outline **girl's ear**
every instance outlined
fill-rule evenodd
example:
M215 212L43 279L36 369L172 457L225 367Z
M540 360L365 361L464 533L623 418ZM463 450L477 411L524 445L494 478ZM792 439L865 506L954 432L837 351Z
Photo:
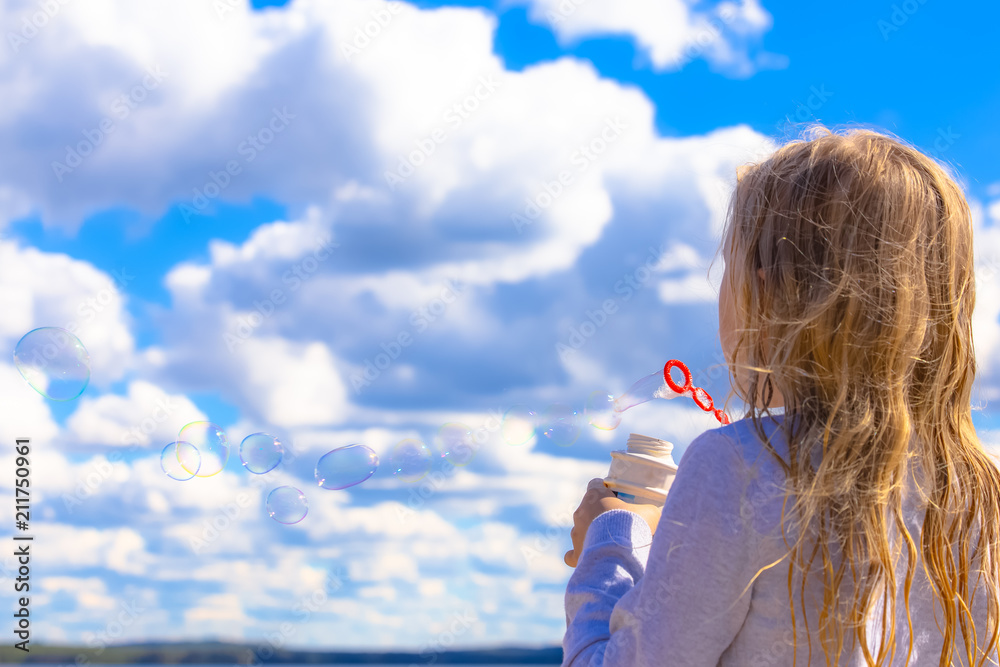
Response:
M757 273L761 281L763 282L765 278L765 274L764 273L763 268L759 268Z

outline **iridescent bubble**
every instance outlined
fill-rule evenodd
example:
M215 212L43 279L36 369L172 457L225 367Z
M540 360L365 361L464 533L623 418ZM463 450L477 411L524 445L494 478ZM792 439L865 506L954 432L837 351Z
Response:
M77 337L65 329L54 327L41 327L28 332L16 344L13 357L16 368L31 387L44 397L57 401L67 401L77 398L87 387L90 377L90 360L88 352Z
M315 477L318 485L323 488L332 490L347 488L358 484L366 480L374 474L378 467L379 459L375 452L363 444L352 444L331 451L321 457L317 463L315 471Z
M615 399L613 395L605 391L598 390L590 394L587 401L585 412L588 423L601 430L611 430L617 427L621 422L621 413L615 410Z
M282 461L283 449L279 439L264 433L254 433L244 438L240 446L240 455L243 466L249 471L256 474L264 474L275 468Z
M162 449L160 461L161 467L167 476L178 481L186 481L192 479L197 473L200 466L200 455L197 449L190 442L178 441L169 444Z
M442 457L457 466L464 466L471 462L477 452L478 447L474 441L472 431L467 425L457 422L449 422L442 425L435 437L435 444Z
M631 408L656 398L671 399L679 395L670 389L664 380L663 371L657 371L638 380L621 396L616 399L614 409L618 412L623 412Z
M572 445L578 438L581 432L580 415L569 405L555 404L548 407L540 420L540 425L543 435L556 445L564 447Z
M432 455L430 450L424 443L419 440L407 438L400 441L391 450L389 462L395 476L407 482L415 482L421 479L430 471L432 460Z
M202 464L201 452L191 443L183 441L178 441L177 445L177 458L180 463L183 470L199 472Z
M196 473L198 477L208 477L217 474L224 468L229 456L229 446L226 434L218 425L205 421L199 421L187 424L180 431L178 439L192 444L197 448L200 454L200 468ZM192 471L185 465L185 470Z
M514 405L504 415L501 430L504 439L509 445L519 446L529 442L534 435L538 424L538 418L535 412L522 405Z
M266 505L269 516L277 522L288 525L295 524L301 521L306 515L308 511L308 505L304 494L297 488L290 486L280 486L270 492L266 501Z

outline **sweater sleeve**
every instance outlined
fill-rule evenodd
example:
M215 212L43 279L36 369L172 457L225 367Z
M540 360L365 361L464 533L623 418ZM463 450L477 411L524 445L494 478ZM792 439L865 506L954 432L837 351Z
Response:
M717 431L707 431L692 442L681 459L644 566L642 549L644 536L637 524L646 524L639 516L624 510L613 510L597 517L588 532L576 571L571 575L566 594L567 630L564 640L564 664L576 667L607 665L715 665L739 631L749 610L750 580L756 571L754 534L740 517L747 474L745 461L728 438Z

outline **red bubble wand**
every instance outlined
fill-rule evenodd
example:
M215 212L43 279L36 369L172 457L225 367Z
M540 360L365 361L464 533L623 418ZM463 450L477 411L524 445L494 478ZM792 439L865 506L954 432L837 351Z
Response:
M707 412L712 412L722 425L726 425L730 423L728 416L721 410L714 407L714 401L707 391L700 387L694 387L690 370L683 362L672 358L664 365L663 372L664 381L671 390L680 395L690 395L698 407ZM684 376L684 386L678 385L671 376L672 368L678 368Z

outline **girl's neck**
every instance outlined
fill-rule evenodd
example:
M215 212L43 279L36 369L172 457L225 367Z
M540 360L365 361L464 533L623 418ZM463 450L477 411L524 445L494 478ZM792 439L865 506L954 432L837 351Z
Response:
M774 391L769 402L767 407L772 410L780 408L783 413L784 408L784 404L783 397L780 392ZM763 407L763 405L758 405L758 407Z

